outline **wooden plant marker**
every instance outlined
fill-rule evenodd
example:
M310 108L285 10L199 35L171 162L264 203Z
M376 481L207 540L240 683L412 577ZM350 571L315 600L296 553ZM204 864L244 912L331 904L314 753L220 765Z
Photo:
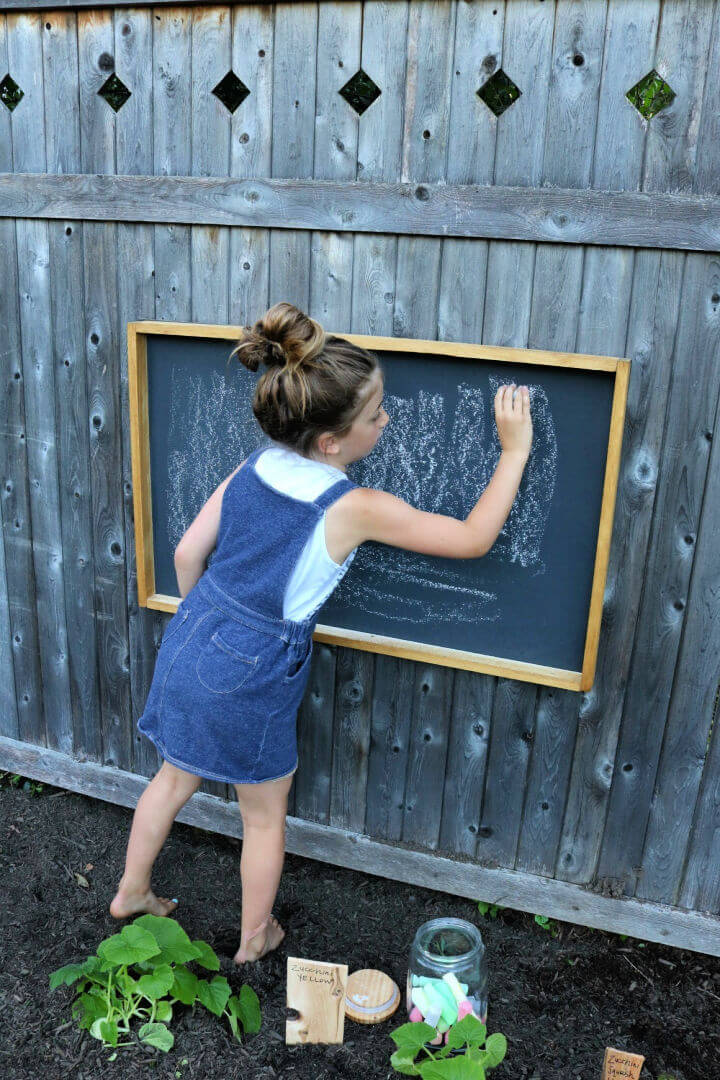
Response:
M299 1018L286 1020L286 1044L313 1043L342 1043L344 1038L345 1003L348 973L347 965L330 963L301 958L287 957L287 1007L299 1012Z
M643 1064L645 1060L643 1056L607 1047L605 1051L605 1055L603 1067L602 1080L639 1080Z

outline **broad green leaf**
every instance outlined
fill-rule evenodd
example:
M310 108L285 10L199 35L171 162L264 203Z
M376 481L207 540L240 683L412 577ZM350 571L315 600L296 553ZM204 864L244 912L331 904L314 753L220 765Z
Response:
M164 997L171 989L174 983L174 973L172 968L169 964L159 965L154 972L143 975L138 981L138 991L148 998L154 1001L158 998Z
M124 926L119 934L113 935L101 943L97 951L102 960L109 964L130 964L147 960L152 956L159 954L160 948L153 935L138 925L132 924Z
M93 995L87 994L83 994L73 1004L73 1015L75 1019L81 1018L79 1025L82 1028L89 1030L95 1020L107 1017L107 1006L106 1002Z
M220 967L219 960L216 954L212 948L208 943L201 940L195 940L191 943L198 951L197 957L195 958L197 963L208 970L218 971Z
M485 1042L486 1034L486 1026L479 1021L471 1012L464 1017L450 1028L448 1040L448 1047L459 1048L466 1044L476 1046L481 1045Z
M146 1023L138 1030L138 1036L141 1041L158 1048L166 1052L170 1050L174 1043L174 1036L163 1023Z
M169 1023L172 1019L172 1005L167 1001L158 1001L156 1009L155 1018L158 1022Z
M116 1021L100 1018L93 1023L90 1029L90 1034L97 1039L116 1047L118 1040L118 1029Z
M183 966L179 966L174 969L174 981L171 990L171 995L185 1005L192 1005L197 998L199 981L196 975Z
M262 1020L259 1000L254 990L248 985L243 985L238 997L230 997L227 1006L231 1014L239 1019L246 1033L254 1033L260 1030Z
M486 1068L495 1068L504 1058L507 1051L507 1040L504 1034L496 1032L487 1038L485 1046L485 1051L487 1055L486 1062Z
M168 917L160 917L147 913L135 919L132 925L140 928L151 934L159 946L161 951L160 955L155 957L154 963L182 963L197 958L198 950L193 944L184 930L176 920Z
M71 963L60 968L49 975L49 989L52 991L61 985L71 985L85 974L83 965L75 963Z
M230 996L231 992L227 979L223 976L215 976L210 984L205 980L198 980L198 998L205 1007L215 1015L221 1015Z
M420 1063L419 1070L423 1080L485 1080L485 1072L482 1066L463 1055L444 1060L436 1061L429 1060Z
M418 1069L414 1063L414 1055L401 1050L396 1050L391 1056L390 1063L394 1070L405 1075L419 1075Z
M424 1044L436 1036L436 1029L422 1021L409 1022L389 1033L399 1049L406 1053L416 1054Z

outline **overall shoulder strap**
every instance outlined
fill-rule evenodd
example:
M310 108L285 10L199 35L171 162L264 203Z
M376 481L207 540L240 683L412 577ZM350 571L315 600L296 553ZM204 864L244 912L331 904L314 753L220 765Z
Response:
M323 492L313 501L315 506L323 510L327 509L330 505L347 492L359 486L348 478L342 478L328 488Z

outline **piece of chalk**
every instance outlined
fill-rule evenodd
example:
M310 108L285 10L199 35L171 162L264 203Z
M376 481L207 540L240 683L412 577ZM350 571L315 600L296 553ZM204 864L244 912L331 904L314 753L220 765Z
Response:
M442 1043L443 1034L439 1032L430 1042L430 1045L437 1045Z
M457 1004L466 999L467 995L463 991L459 982L454 974L450 972L443 974L442 979L445 984L450 990Z
M426 1022L432 1026L435 1027L441 1014L441 1008L440 1003L432 1001L428 996L425 988L414 987L412 990L411 1001L417 1006Z
M417 1022L422 1021L423 1017L422 1014L417 1006L414 1006L412 1010L409 1015L409 1020L412 1022Z
M464 1016L474 1012L469 1000L466 999L458 1004L458 1020L462 1020Z
M450 1022L454 1022L457 1015L457 1003L449 986L441 979L434 979L426 984L425 988L426 992L430 988L444 1001L446 1008L445 1018Z
M433 1007L438 1007L443 1019L448 1025L455 1021L457 1013L455 1008L451 1008L447 1002L444 996L434 984L427 983L423 989L423 991Z

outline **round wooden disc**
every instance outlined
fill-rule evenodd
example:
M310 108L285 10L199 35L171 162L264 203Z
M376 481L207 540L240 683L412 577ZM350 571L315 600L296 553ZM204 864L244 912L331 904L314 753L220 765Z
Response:
M351 1019L363 1024L374 1024L385 1020L396 1011L400 1003L400 993L397 985L387 974L375 969L361 969L351 974L347 981L345 1005L345 1015Z

